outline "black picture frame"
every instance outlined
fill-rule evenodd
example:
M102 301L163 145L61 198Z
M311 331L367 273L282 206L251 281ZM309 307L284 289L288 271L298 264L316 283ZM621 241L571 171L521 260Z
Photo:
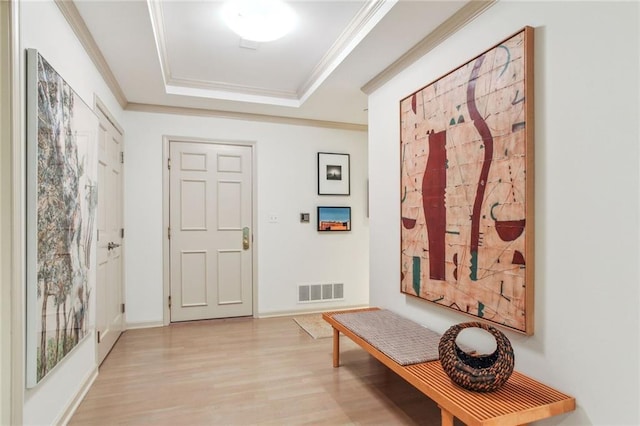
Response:
M342 195L346 196L350 195L350 154L337 153L319 152L317 157L318 187L318 195Z

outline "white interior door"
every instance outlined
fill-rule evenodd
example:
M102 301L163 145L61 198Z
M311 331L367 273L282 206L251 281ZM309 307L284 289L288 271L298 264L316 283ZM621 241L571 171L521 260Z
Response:
M171 141L169 149L170 157L169 183L170 263L170 314L172 322L180 321L253 315L252 274L252 148L247 146Z
M121 157L123 149L123 139L122 135L105 116L98 111L100 120L98 170L98 209L97 274L96 317L98 362L102 363L122 332L124 320L124 308L122 290L122 253L123 249L122 198L122 168Z

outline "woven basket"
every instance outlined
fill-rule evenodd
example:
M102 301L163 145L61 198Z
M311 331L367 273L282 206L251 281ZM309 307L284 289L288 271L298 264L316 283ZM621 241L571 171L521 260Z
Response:
M506 336L494 327L478 322L469 322L453 326L446 331L439 342L439 356L443 369L454 382L464 388L475 391L484 392L494 391L503 385L513 372L514 364L514 356L512 347ZM495 351L488 355L474 355L462 351L456 343L457 336L463 329L472 327L484 329L494 336L497 346Z

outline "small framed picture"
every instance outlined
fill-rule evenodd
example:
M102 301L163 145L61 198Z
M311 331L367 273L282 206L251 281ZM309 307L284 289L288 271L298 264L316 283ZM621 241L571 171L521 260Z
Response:
M317 209L317 216L318 220L317 224L318 230L322 232L329 231L351 231L351 207L333 207L319 206Z
M318 152L318 195L350 195L350 158L349 154L328 153Z

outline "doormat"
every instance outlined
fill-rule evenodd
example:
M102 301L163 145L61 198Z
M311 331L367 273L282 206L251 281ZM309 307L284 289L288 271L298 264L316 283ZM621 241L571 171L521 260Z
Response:
M322 314L310 314L312 315L307 315L295 317L293 319L299 326L313 338L315 339L332 337L333 333L333 329L329 323L322 319Z

